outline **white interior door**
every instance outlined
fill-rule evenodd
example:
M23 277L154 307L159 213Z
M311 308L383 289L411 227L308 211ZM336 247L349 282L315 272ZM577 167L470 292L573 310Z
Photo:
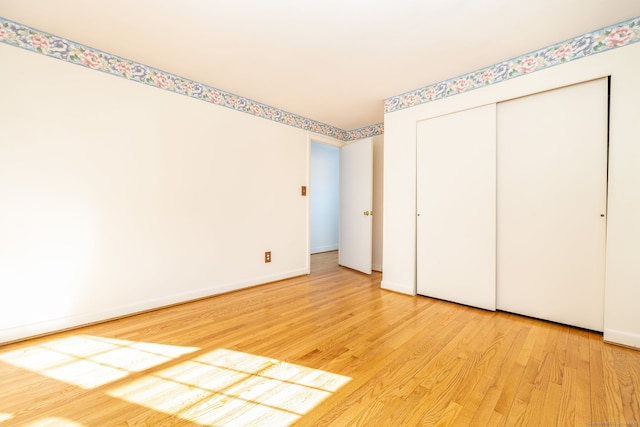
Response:
M372 220L373 174L373 147L371 137L345 145L341 148L340 165L340 235L339 264L371 275L372 269Z
M496 295L495 269L496 255L496 108L493 104L418 122L417 136L417 290L419 294L495 311Z
M608 82L605 78L504 102L498 105L498 214L497 301L499 309L599 331L603 330L606 212Z

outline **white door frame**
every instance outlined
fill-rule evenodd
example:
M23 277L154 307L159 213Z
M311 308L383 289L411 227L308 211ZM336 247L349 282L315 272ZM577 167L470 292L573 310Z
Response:
M306 206L307 216L306 239L306 246L307 250L306 257L306 267L307 273L310 273L311 247L311 207L310 198L312 195L313 190L310 186L311 174L311 143L314 142L328 145L340 148L346 144L344 142L327 137L316 135L307 134L307 173L306 182L307 187Z
M310 184L311 164L311 143L314 142L333 146L341 148L349 144L344 142L327 137L307 134L307 175L306 182ZM310 199L313 189L309 188L307 194L307 198L306 202L307 208L307 217L306 240L307 253L306 260L306 270L309 274L310 270L311 249L310 245L311 243L310 238L311 218ZM373 154L373 137L363 138L364 139L370 139L372 146L372 156ZM339 252L342 244L341 241L340 232L339 237ZM373 172L372 172L371 184L373 187ZM369 209L371 212L373 208L373 201ZM373 235L371 241L371 245L373 248ZM373 259L371 259L370 266L373 262ZM374 166L372 160L372 171Z

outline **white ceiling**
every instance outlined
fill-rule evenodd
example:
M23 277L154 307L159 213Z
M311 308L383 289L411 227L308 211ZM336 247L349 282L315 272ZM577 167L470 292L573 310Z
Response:
M493 64L566 39L640 15L640 0L236 0L0 0L0 16L76 42L166 71L309 118L347 130L383 122L383 99Z

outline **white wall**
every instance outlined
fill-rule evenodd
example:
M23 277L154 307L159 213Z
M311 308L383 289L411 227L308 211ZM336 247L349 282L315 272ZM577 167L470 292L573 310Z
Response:
M340 190L339 170L340 162L340 148L335 146L320 143L312 141L310 159L310 184L308 193L310 198L310 253L316 253L337 250L339 242L339 212Z
M640 111L640 44L634 44L563 64L511 80L415 107L391 113L385 115L384 187L384 270L382 288L415 295L416 283L416 222L416 162L416 121L440 115L521 96L596 78L611 75L610 145L607 241L604 338L610 341L640 348L640 311L637 306L640 299L640 188L640 122L638 118Z
M297 275L308 273L308 201L300 195L300 185L308 185L308 135L305 131L129 81L5 45L0 45L0 240L0 343L15 339ZM263 263L266 250L272 251L272 263Z

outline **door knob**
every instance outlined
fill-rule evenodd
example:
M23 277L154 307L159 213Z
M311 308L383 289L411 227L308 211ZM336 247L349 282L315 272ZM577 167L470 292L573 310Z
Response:
M369 216L370 212L369 214L369 211L365 211L364 214L365 216Z

